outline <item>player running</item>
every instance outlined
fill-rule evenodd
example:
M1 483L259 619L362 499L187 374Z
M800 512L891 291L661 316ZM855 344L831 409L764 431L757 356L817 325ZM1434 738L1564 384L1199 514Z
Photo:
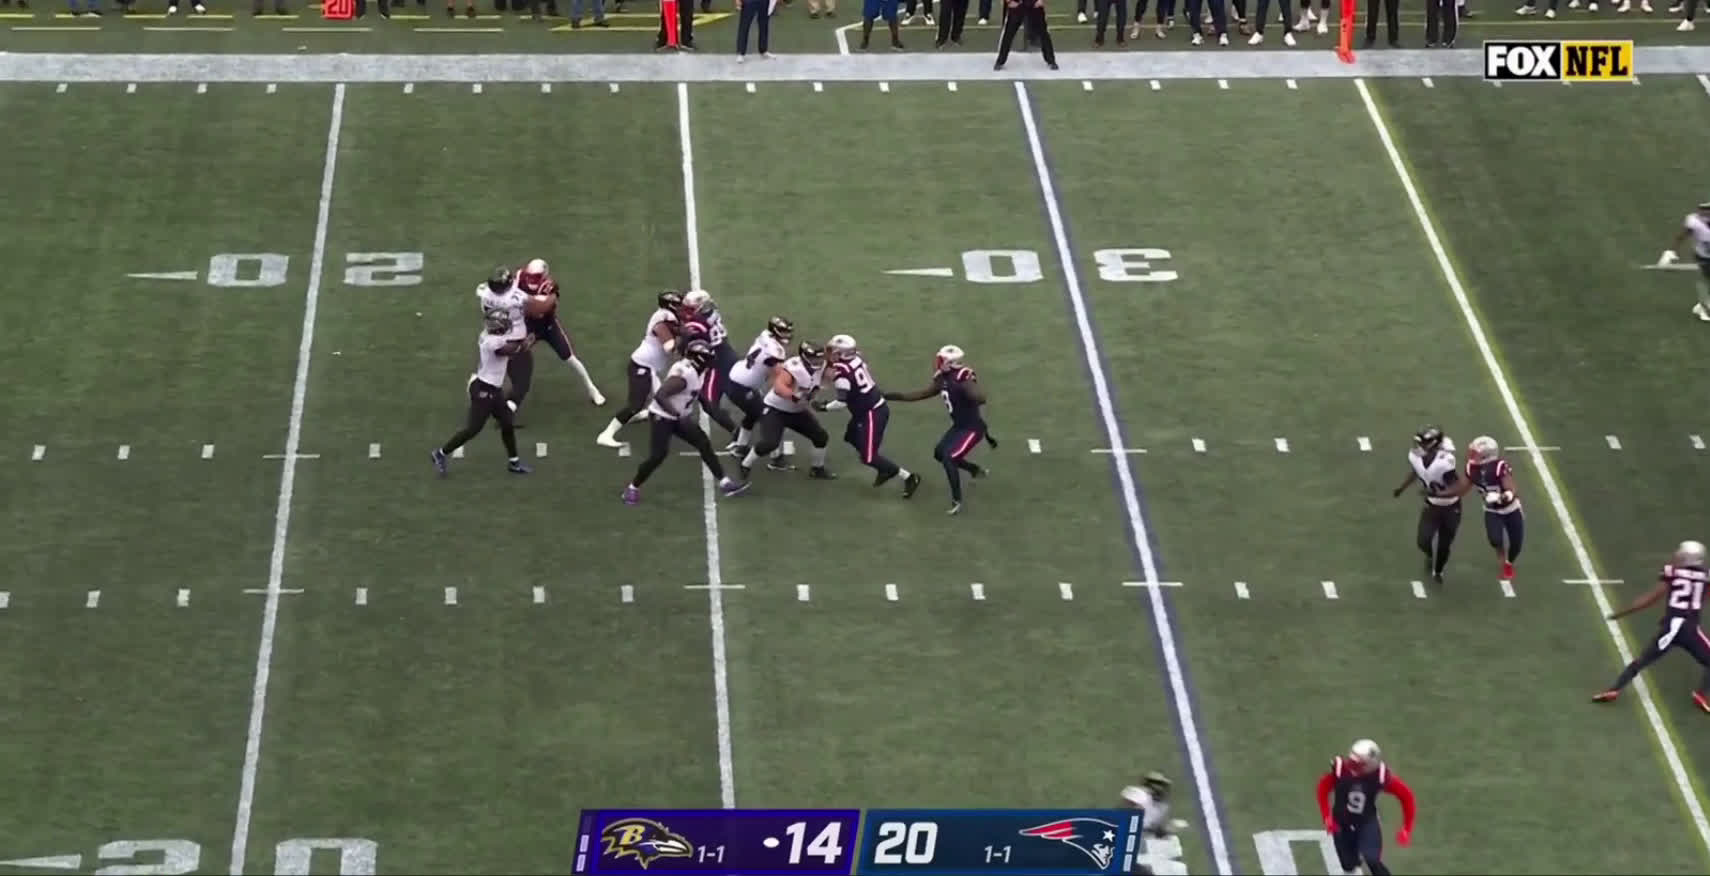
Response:
M1514 564L1521 552L1525 536L1524 512L1516 492L1512 472L1508 462L1502 458L1500 444L1491 436L1479 436L1468 443L1467 489L1477 488L1483 498L1485 527L1488 541L1497 554L1501 567L1501 580L1511 580L1514 576Z
M780 449L784 430L788 429L808 439L812 446L812 459L809 477L819 480L831 480L837 477L825 467L829 437L813 412L810 402L821 386L826 367L824 350L811 343L803 341L798 347L797 355L786 360L774 369L771 385L763 397L763 412L758 425L759 440L748 452L740 465L744 481L760 457L773 454ZM791 470L795 467L784 462L781 455L772 456L767 468L774 470Z
M1415 434L1413 447L1409 453L1409 472L1391 493L1398 498L1410 486L1417 482L1423 488L1423 502L1418 519L1416 534L1416 546L1425 556L1426 571L1435 583L1442 584L1444 570L1462 518L1462 498L1468 486L1461 481L1452 443L1437 427L1427 426Z
M937 395L942 397L950 415L951 425L935 447L934 458L944 466L953 502L947 513L953 516L961 511L963 500L960 471L968 471L976 480L988 474L986 469L965 459L982 438L995 450L998 445L983 418L981 407L987 403L987 397L973 370L963 365L964 351L955 345L946 345L937 352L932 384L920 390L905 393L887 392L882 397L887 400L906 402L919 401Z
M560 296L559 286L551 276L547 261L538 258L530 261L516 274L516 284L520 291L529 296L543 296L551 301L550 308L539 316L525 316L526 331L536 342L543 341L577 373L592 404L602 407L607 401L593 382L585 366L575 353L569 337L558 317L557 309ZM522 400L520 396L515 400L520 404Z
M1382 828L1376 804L1379 792L1387 792L1395 796L1401 805L1404 825L1396 836L1397 843L1404 847L1409 845L1416 817L1416 801L1412 789L1389 770L1376 743L1367 738L1354 742L1347 756L1333 758L1331 769L1320 778L1316 791L1318 806L1326 829L1332 836L1341 867L1347 873L1356 873L1363 861L1371 876L1389 876L1390 870L1382 862Z
M504 309L495 309L485 315L484 330L478 340L478 365L467 386L469 401L465 425L442 445L432 450L431 457L436 470L443 478L447 473L449 456L479 433L489 419L498 420L502 442L508 456L508 471L517 474L528 474L532 470L520 460L514 429L513 411L503 402L502 385L505 379L508 359L523 350L524 340L512 337L512 319Z
M1608 615L1608 620L1616 620L1649 607L1667 595L1668 599L1656 633L1650 638L1643 652L1624 668L1612 686L1592 697L1594 702L1610 702L1616 700L1622 690L1642 671L1674 647L1684 648L1705 670L1699 686L1692 694L1693 703L1703 711L1710 712L1710 652L1710 641L1699 625L1706 584L1710 577L1705 565L1705 546L1697 541L1688 540L1680 543L1670 563L1663 567L1656 586L1623 609Z
M692 410L707 373L715 367L715 354L704 341L692 340L685 343L682 358L671 365L659 387L648 402L651 418L650 451L621 495L624 504L633 505L640 503L640 488L668 456L672 437L680 438L698 451L703 463L716 480L722 493L728 496L738 495L748 488L748 483L735 481L727 476L707 436L692 416Z
M657 295L656 308L647 321L643 339L633 351L627 366L627 400L596 440L598 444L608 447L620 447L624 444L616 439L617 432L626 424L647 415L646 407L658 381L670 367L672 354L676 348L684 303L680 293L668 290Z
M855 448L861 462L877 471L873 486L878 487L899 476L903 478L903 498L911 498L921 484L921 476L900 467L883 455L880 450L889 418L889 408L853 338L845 333L831 337L827 345L836 400L814 402L815 410L825 411L847 408L851 415L842 440Z

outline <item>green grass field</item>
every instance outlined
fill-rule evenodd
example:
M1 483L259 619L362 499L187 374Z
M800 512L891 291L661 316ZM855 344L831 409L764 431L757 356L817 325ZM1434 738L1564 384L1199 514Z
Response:
M1647 269L1706 185L1684 160L1710 130L1710 59L1691 51L1640 54L1640 85L1494 87L1476 80L1476 52L1370 53L1346 70L1320 52L1093 57L1068 44L1059 76L1024 54L1000 80L981 57L787 58L739 70L728 58L438 57L425 36L364 43L387 56L212 57L285 46L246 21L196 52L109 21L87 43L6 36L0 116L23 139L0 166L13 217L0 241L13 292L3 298L0 595L0 873L568 873L579 810L597 807L1104 807L1143 770L1173 775L1188 832L1150 857L1157 872L1336 873L1311 797L1315 778L1355 737L1375 737L1422 802L1413 846L1387 850L1397 873L1704 873L1710 862L1702 783L1710 746L1688 698L1698 670L1673 655L1612 706L1589 705L1655 618L1606 625L1601 614L1639 593L1676 542L1710 528L1699 490L1710 431L1693 379L1710 339L1691 316L1691 274ZM922 386L940 344L961 344L993 397L987 416L1002 443L956 518L930 451L945 422L936 403L896 406L885 450L928 480L912 502L873 488L847 446L833 445L834 484L760 471L749 496L713 502L693 457L671 458L634 509L617 500L638 456L594 446L610 410L590 407L573 375L543 354L520 439L534 475L508 476L494 429L436 479L427 452L457 427L478 321L468 292L495 264L551 259L578 349L616 405L626 358L659 289L709 288L740 343L781 312L809 339L852 333L888 390ZM1531 524L1518 578L1506 587L1471 512L1443 587L1420 583L1412 497L1391 500L1412 431L1427 423L1509 445ZM38 50L161 52L114 57L30 55Z

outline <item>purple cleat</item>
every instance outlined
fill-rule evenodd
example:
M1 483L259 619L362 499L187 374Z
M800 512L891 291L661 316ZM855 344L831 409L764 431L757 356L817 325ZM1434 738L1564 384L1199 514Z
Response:
M640 492L638 488L634 486L626 486L622 494L622 500L625 505L638 505L640 501Z
M748 490L750 486L750 482L746 480L730 480L720 485L720 489L723 495L728 497L740 495Z
M448 457L441 449L435 448L432 452L431 457L434 465L439 475L443 477L447 474L448 466L447 461Z

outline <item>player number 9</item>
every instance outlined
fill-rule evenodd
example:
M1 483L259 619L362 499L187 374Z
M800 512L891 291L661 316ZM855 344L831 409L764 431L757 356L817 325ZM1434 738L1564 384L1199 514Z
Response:
M935 822L882 822L877 832L879 840L875 846L873 864L878 865L893 865L897 864L922 865L929 864L934 860L938 828ZM901 854L896 851L899 847L903 848Z
M1349 812L1356 815L1364 812L1368 801L1365 793L1356 789L1349 792L1346 799L1346 807Z

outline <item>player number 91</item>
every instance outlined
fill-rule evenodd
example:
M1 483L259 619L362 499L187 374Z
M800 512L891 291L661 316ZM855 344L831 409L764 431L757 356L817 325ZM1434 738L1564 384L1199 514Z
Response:
M898 864L921 865L930 864L934 859L938 829L936 822L893 822L882 822L877 831L878 841L875 845L873 861L874 865L893 865Z

